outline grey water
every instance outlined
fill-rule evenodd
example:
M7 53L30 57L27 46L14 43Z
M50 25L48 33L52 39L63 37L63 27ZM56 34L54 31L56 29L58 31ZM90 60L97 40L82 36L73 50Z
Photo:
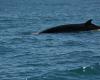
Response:
M75 33L53 34L34 34L32 33L37 33L41 31L42 30L55 26L63 24L76 23L82 23L90 19L93 19L93 23L97 25L100 25L100 0L0 0L0 80L100 80L100 31L92 31Z

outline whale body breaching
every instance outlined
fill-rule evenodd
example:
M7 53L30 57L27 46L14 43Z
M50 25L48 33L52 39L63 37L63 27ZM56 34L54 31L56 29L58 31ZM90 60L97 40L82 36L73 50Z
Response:
M84 23L76 24L71 24L61 25L47 29L40 32L41 33L63 33L76 32L85 31L96 30L100 29L100 26L98 26L92 23L92 19L89 20Z

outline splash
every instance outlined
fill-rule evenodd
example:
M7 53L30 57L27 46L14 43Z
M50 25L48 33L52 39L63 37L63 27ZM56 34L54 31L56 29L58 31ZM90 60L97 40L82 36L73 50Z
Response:
M91 74L89 75L93 74L97 74L95 75L100 74L100 64L99 63L95 63L92 65L88 66L80 67L76 69L68 70L71 72L78 74L87 74L85 75L89 74L87 75Z

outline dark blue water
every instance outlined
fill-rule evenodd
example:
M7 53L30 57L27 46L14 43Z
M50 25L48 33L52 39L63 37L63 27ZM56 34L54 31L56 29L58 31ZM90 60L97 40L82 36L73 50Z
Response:
M39 34L41 35L31 34L38 32L47 28L62 24L73 23L79 23L87 21L89 19L93 19L93 23L99 25L100 25L100 1L98 0L0 0L0 80L100 80L100 31L96 31L84 32L77 33L55 34Z

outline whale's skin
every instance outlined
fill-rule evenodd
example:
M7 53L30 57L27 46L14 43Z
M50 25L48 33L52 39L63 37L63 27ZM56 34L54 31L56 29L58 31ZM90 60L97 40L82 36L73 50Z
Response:
M92 19L89 20L84 23L76 24L71 24L61 25L47 29L40 32L41 33L65 33L74 32L87 31L100 29L100 27L92 23L91 24Z

